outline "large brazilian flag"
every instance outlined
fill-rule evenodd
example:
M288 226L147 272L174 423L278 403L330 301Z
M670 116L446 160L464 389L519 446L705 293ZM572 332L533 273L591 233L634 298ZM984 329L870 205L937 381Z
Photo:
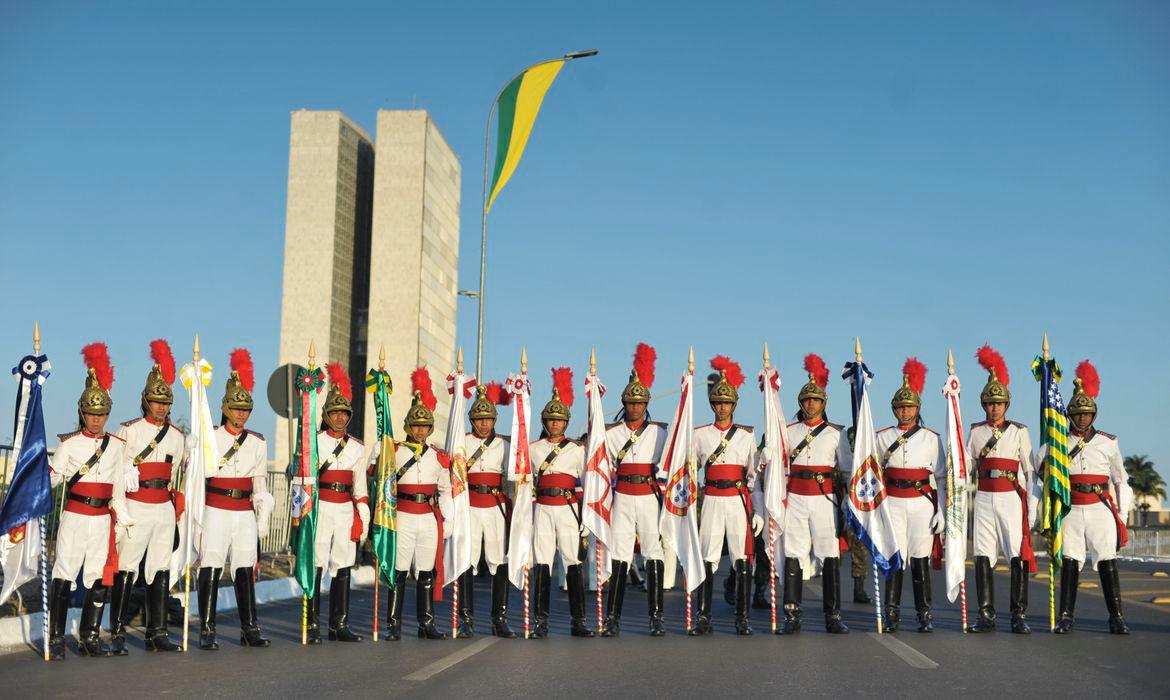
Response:
M396 466L390 403L392 384L389 374L383 370L371 368L366 377L367 391L374 395L379 453L376 463L372 493L373 549L378 568L378 574L389 587L393 588L395 584L396 552Z
M566 59L558 59L536 65L523 72L506 86L498 99L496 156L494 170L489 188L490 193L486 208L489 212L496 197L513 174L520 161L545 96L564 64Z

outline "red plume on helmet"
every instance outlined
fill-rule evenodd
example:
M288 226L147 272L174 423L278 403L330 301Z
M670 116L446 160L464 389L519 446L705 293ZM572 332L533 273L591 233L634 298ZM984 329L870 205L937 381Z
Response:
M158 364L163 380L168 384L173 384L176 376L174 358L168 343L165 339L157 339L150 342L151 356L155 364Z
M903 374L906 375L909 387L913 391L917 394L921 395L924 389L927 371L927 367L920 361L916 358L911 357L906 360L903 367Z
M810 353L804 357L804 367L818 386L823 389L827 386L829 377L828 369L823 359L818 354Z
M1100 386L1100 381L1098 373L1095 366L1087 359L1080 362L1076 368L1076 377L1081 380L1081 387L1085 394L1094 399L1098 397Z
M552 368L552 374L553 386L558 392L561 402L567 406L571 407L574 401L573 378L573 373L571 369L567 367Z
M656 350L650 345L643 343L639 343L636 347L633 363L633 368L637 375L640 382L647 388L651 388L655 378L655 374Z
M107 345L96 341L82 348L82 355L87 368L94 370L99 386L108 393L111 389L114 379L114 369L109 358Z
M510 405L512 397L510 393L506 391L501 383L493 380L486 385L486 393L488 400L497 405L503 406Z
M230 356L230 366L231 370L237 373L239 377L240 383L247 392L252 393L254 386L254 368L252 359L248 350L243 348L238 348L233 350Z
M985 344L976 352L976 357L980 365L986 370L990 372L994 372L997 381L1005 386L1010 385L1010 378L1006 364L1002 355L990 346Z
M411 373L412 392L420 392L422 403L428 409L432 411L437 407L437 399L433 391L431 378L426 367L419 367Z
M710 360L710 366L716 371L722 371L728 382L731 386L737 389L742 386L745 380L741 367L738 363L723 355L718 355Z
M352 388L350 379L342 366L338 361L332 363L328 363L326 367L330 381L338 390L345 399L352 402Z

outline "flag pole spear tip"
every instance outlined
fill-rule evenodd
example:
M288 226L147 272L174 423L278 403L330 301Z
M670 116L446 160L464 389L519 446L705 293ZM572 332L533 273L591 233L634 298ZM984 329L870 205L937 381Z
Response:
M200 355L200 348L199 335L196 333L193 346L193 357L195 362L198 362Z
M590 375L596 376L596 357L595 348L591 348L590 359Z
M379 356L379 370L384 371L385 365L385 358L386 356L384 343L382 343L380 347Z
M528 360L525 346L522 346L521 357L521 374L527 374L527 368Z
M688 373L693 375L694 371L694 355L693 346L690 346L689 350L688 363Z
M1046 331L1043 336L1043 342L1042 346L1043 354L1045 360L1049 359L1050 353L1049 343Z
M765 340L763 354L763 361L765 369L770 368L770 356L769 351L768 344Z
M311 339L309 349L308 356L309 360L308 362L308 366L310 370L314 369L315 365L315 359L316 355L315 346L315 340Z
M948 374L953 375L954 373L954 361L952 349L948 349Z
M859 337L855 336L855 357L857 362L862 362L862 350L860 342Z
M40 346L40 340L39 321L34 321L33 344L34 350L34 354L39 354Z
M462 349L459 345L457 355L457 367L456 372L461 375L463 371L463 366L464 358Z

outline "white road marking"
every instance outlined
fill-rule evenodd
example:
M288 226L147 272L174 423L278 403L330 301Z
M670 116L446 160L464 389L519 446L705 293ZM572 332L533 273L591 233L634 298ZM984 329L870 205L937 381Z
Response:
M440 659L404 677L405 681L424 681L465 660L484 650L499 641L500 637L483 637L464 648Z
M878 634L872 631L869 636L895 654L913 668L925 670L932 670L938 668L939 664L915 649L889 634Z

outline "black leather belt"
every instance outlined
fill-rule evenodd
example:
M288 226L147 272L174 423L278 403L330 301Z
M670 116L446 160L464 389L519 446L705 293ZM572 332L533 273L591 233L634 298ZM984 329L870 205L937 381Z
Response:
M167 489L170 487L171 483L170 479L160 478L154 478L140 481L139 484L140 489Z
M252 494L252 490L240 489L224 489L210 485L206 485L206 492L234 499L248 499Z
M833 477L831 472L821 472L809 470L798 470L790 473L790 478L804 479L809 480L814 480L820 483L827 481L831 482Z
M82 496L74 493L68 493L68 499L92 508L102 508L107 507L111 500L110 498L103 498Z
M708 487L722 489L738 489L744 486L745 482L741 480L715 479L705 481L705 486Z
M1104 490L1104 485L1088 483L1072 483L1070 486L1073 491L1089 494L1101 494Z
M929 484L929 480L914 479L914 480L886 478L885 482L888 487L907 489L918 489Z
M650 475L638 474L619 474L617 477L617 481L625 482L633 484L649 484L657 482L654 477Z
M571 489L555 488L542 488L537 490L537 496L540 497L566 498L571 499L575 498L575 491Z
M437 500L437 494L424 494L420 493L412 494L403 493L399 492L396 496L398 500L406 500L421 504L430 503Z
M1014 471L1009 471L997 469L990 469L980 473L980 476L985 476L989 478L1004 478L1010 481L1016 481L1017 477L1017 473Z
M487 484L469 484L468 487L471 491L479 494L494 495L499 494L501 491L499 487L494 486Z
M345 493L349 494L353 493L353 486L354 485L340 482L320 482L320 489L335 491L341 493Z

